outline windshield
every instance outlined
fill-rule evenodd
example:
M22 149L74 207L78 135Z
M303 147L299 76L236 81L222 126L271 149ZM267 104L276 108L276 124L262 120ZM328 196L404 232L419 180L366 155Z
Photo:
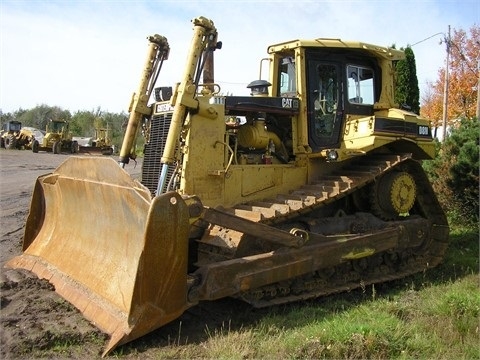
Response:
M10 123L10 130L13 131L20 131L21 129L21 123Z
M64 122L52 121L48 124L48 132L53 132L57 133L62 132L65 126L65 124Z

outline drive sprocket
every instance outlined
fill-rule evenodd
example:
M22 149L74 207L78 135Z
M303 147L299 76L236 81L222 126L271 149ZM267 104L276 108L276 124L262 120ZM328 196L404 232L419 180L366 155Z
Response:
M417 188L415 181L412 175L405 171L392 171L387 173L379 179L376 182L373 187L373 192L371 198L372 209L375 215L385 220L392 220L397 219L402 216L408 215L409 212L415 204Z

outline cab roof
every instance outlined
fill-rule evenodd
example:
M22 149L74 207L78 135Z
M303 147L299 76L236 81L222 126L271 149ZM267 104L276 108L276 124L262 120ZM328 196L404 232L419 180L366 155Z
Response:
M318 38L313 40L304 40L298 39L280 43L269 46L267 50L269 54L291 50L297 48L325 48L348 49L354 49L366 51L377 57L383 58L389 60L401 60L405 58L404 52L400 50L366 43L357 41L345 41L340 39L328 38Z

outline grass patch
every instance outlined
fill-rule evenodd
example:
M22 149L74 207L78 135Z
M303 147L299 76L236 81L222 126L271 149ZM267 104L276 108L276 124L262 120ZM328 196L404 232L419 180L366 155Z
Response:
M479 329L480 295L477 274L471 274L455 282L425 287L419 290L406 289L401 293L379 299L363 301L359 304L354 302L344 307L338 297L330 297L331 302L329 308L335 311L329 312L323 306L323 301L318 305L309 304L303 306L285 307L284 311L277 311L262 318L253 326L233 331L226 328L217 331L209 332L208 340L202 344L203 349L201 357L224 359L248 359L252 358L273 359L332 359L347 358L390 359L413 359L424 358L447 359L470 359L479 358Z
M463 231L457 230L451 234L451 244L444 262L436 268L407 278L297 304L281 306L270 309L266 314L240 328L231 328L228 324L216 329L206 329L206 339L181 354L181 358L256 359L330 359L334 358L405 359L431 358L440 359L469 359L480 358L479 336L480 298L478 271L478 232L467 228Z
M115 351L113 356L121 358L164 359L333 359L356 358L381 359L480 359L479 323L480 319L479 256L478 229L456 229L451 233L450 244L444 262L435 268L405 278L303 302L258 310L227 299L235 310L219 326L215 321L207 323L208 314L199 310L199 316L193 316L171 326L171 331L167 326Z

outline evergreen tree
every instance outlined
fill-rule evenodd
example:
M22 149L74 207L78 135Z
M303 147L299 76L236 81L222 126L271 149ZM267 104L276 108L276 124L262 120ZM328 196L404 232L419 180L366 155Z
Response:
M419 114L420 110L420 95L416 70L415 56L411 47L408 47L404 50L406 58L398 62L396 67L397 71L397 76L395 96L395 101L401 105L406 105L413 113Z
M431 180L434 189L438 196L440 202L449 215L452 220L459 224L478 224L479 216L479 165L480 143L480 122L474 118L473 121L463 117L458 127L452 128L451 133L440 147L440 143L437 143L438 156L433 160L424 162L424 167Z

